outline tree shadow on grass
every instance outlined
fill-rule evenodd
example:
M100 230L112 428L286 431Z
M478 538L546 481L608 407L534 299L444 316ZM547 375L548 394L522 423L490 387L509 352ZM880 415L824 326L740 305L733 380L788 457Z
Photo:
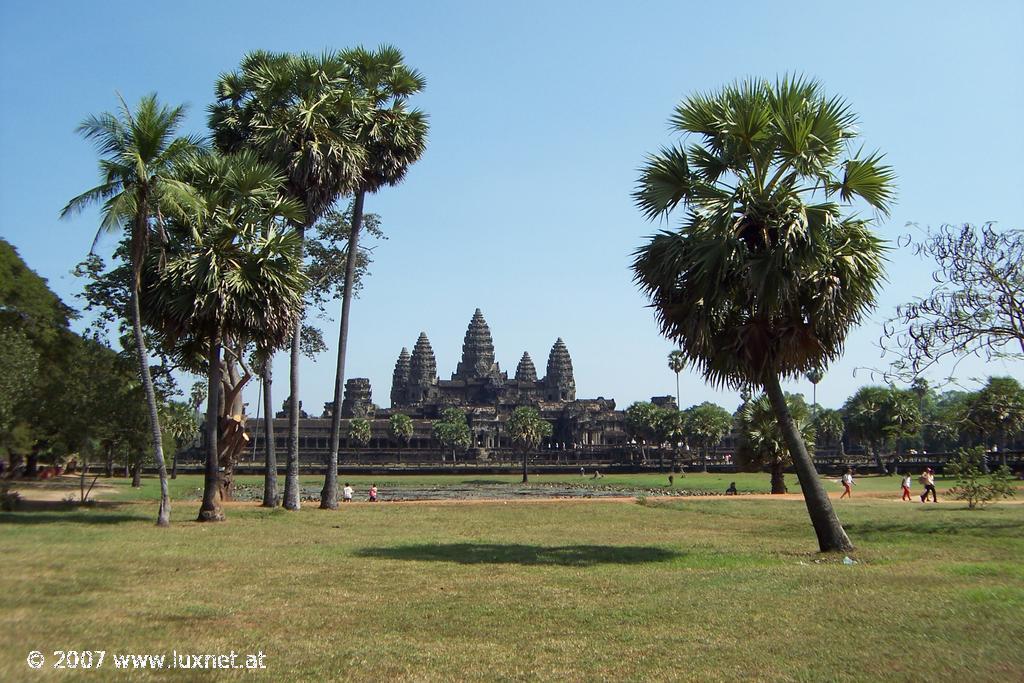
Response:
M682 553L655 547L635 546L599 546L595 545L543 546L516 544L459 543L455 544L422 544L380 548L363 548L355 552L357 557L426 561L452 562L462 564L515 564L529 566L558 566L589 567L601 564L638 564L667 561L682 557Z
M143 514L130 514L123 512L116 512L123 506L119 502L97 502L85 507L60 501L23 501L19 502L15 512L0 512L0 524L29 525L41 524L72 523L100 525L115 524L150 520L151 516Z

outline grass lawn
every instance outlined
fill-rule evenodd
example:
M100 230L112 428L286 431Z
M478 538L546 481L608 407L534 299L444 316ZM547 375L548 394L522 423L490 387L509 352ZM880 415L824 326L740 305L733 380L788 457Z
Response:
M1015 681L1024 679L1024 505L1006 504L975 512L953 503L930 505L899 503L896 478L864 478L856 492L866 494L836 507L858 549L852 567L833 556L819 556L802 501L752 498L649 499L644 503L612 501L388 505L356 503L330 513L308 505L298 513L231 505L226 524L194 524L199 502L180 498L202 485L196 476L174 481L173 528L155 529L154 480L134 492L120 480L104 505L68 510L59 505L0 515L0 595L0 680L105 680L116 676L110 653L266 653L267 680L295 680L348 678L482 680L921 680ZM52 665L52 650L108 650L103 671L33 672L25 662L30 650L42 651ZM767 475L705 475L690 474L683 481L723 487L733 480L741 490L767 490ZM132 679L191 680L195 672L134 672ZM400 486L406 478L377 476L376 483ZM562 475L531 480L580 482ZM217 677L248 676L248 672L220 672ZM348 477L358 488L370 478Z
M771 491L769 475L764 473L692 473L674 475L674 483L670 487L667 473L609 474L595 481L591 473L584 476L576 474L530 474L530 483L534 485L566 484L579 487L596 486L647 490L654 494L659 490L682 489L723 493L732 481L741 493L767 494ZM388 490L408 486L433 486L487 484L506 484L518 486L521 481L521 474L484 475L470 473L466 474L420 475L393 474L375 475L339 475L339 487L349 481L362 499L372 483L376 483L385 498ZM901 477L872 475L855 478L854 496L864 495L897 499L901 496L900 483ZM117 487L117 498L121 500L159 500L159 490L153 477L144 478L142 489L131 489L124 478L106 479L100 477L97 485L112 483ZM172 500L201 499L203 480L201 475L187 475L168 481ZM263 479L262 475L244 475L236 477L236 484L254 486L262 493ZM319 491L323 483L322 475L300 476L300 485ZM835 494L843 492L837 476L824 479L826 490ZM801 489L795 474L788 474L785 478L790 493L799 493ZM953 484L951 479L936 477L936 486L940 496ZM279 496L283 491L284 478L282 474L278 479ZM921 489L914 476L914 490L920 495Z

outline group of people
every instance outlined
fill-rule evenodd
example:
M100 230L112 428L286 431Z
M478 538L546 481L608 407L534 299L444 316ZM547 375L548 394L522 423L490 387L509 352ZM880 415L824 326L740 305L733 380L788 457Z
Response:
M352 501L354 493L354 490L350 484L346 482L342 491L342 501L346 503ZM378 490L374 482L370 487L368 501L371 502L378 502Z
M924 489L920 497L921 502L926 502L930 493L933 502L937 502L936 490L934 484L934 472L931 467L927 467L918 479L919 483L923 485ZM843 474L840 482L845 489L839 499L851 497L852 488L855 484L852 468L848 468L847 472ZM903 501L912 500L911 490L912 482L912 476L908 474L903 477L901 482L902 496Z

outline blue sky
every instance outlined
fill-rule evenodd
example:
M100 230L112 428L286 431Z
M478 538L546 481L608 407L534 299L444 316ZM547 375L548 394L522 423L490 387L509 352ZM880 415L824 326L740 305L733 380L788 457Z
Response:
M430 147L403 185L368 198L367 210L381 214L388 240L377 245L372 273L354 306L347 377L370 377L375 402L386 407L395 358L425 330L432 341L442 378L455 370L469 317L479 306L491 326L499 363L511 373L525 349L541 372L555 337L563 337L574 359L579 397L614 397L620 406L676 389L665 359L669 351L629 274L630 253L655 229L634 208L629 195L644 155L671 141L666 122L674 105L688 94L744 77L799 73L815 77L859 111L866 147L881 149L900 177L898 206L877 232L894 240L910 221L926 225L993 220L1005 227L1024 227L1024 138L1019 131L1024 102L1024 5L1017 1L820 3L554 2L492 3L198 2L97 4L74 2L0 4L0 150L0 232L68 303L82 287L69 270L88 253L98 214L58 221L60 207L97 180L95 151L73 131L86 115L116 108L116 90L131 102L154 90L165 102L190 104L189 131L203 133L214 80L252 49L307 51L394 43L427 78L427 89L414 103L430 115ZM847 353L818 386L818 401L833 408L871 378L862 368L886 366L877 348L881 322L899 302L927 292L929 266L896 249L875 317L850 336ZM334 344L326 355L303 366L301 397L316 413L333 392ZM692 371L682 377L683 405L712 400L733 409L736 394L711 390ZM990 374L1024 375L1020 365L968 359L956 369L963 382ZM282 356L275 369L280 392L287 370ZM328 321L324 334L336 340L336 322ZM109 255L115 240L106 237L99 250ZM810 395L809 382L787 386Z

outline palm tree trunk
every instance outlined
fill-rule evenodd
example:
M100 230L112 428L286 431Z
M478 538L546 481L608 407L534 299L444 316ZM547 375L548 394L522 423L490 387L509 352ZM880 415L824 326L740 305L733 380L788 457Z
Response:
M141 460L137 460L137 461L133 463L131 469L132 475L132 479L131 488L141 488L141 471L142 467Z
M134 337L141 375L148 409L154 454L160 482L160 502L158 512L157 526L165 527L170 525L170 506L166 468L162 446L162 439L154 388L148 362L148 354L145 344L142 328L138 292L139 282L137 274L132 283L130 303Z
M342 397L345 375L345 369L351 301L353 293L358 247L358 239L362 221L365 192L360 190L355 196L348 243L342 307L339 328L339 339L332 420L330 452L320 505L320 509L337 509L337 477Z
M774 410L797 473L806 506L814 528L821 552L853 550L853 546L836 515L826 492L820 480L795 423L786 404L785 399L778 377L770 374L763 384Z
M177 477L178 457L177 449L172 456L172 464L170 478L175 480Z
M272 391L272 375L271 358L267 358L262 378L263 382L265 466L265 477L263 498L261 506L273 508L277 506L277 470L276 451L274 438Z
M872 442L871 445L877 466L881 474L887 476L890 474L885 464L882 459L881 453L881 449L878 444Z
M219 451L218 447L219 409L221 382L221 346L218 340L210 343L208 383L208 403L206 420L207 448L203 498L197 522L224 521L224 516L219 504L218 497L220 487L219 476Z
M283 507L287 510L297 511L301 507L299 491L299 455L298 450L300 406L299 397L299 364L301 352L301 331L304 314L301 306L296 312L296 321L292 339L290 354L290 387L289 424L286 474ZM306 225L296 230L302 245L300 249L300 259L304 253L304 236Z
M773 462L771 468L771 494L787 494L788 490L785 484L784 473L784 461L781 457L777 457Z
M522 458L522 483L528 483L528 450L524 448Z

